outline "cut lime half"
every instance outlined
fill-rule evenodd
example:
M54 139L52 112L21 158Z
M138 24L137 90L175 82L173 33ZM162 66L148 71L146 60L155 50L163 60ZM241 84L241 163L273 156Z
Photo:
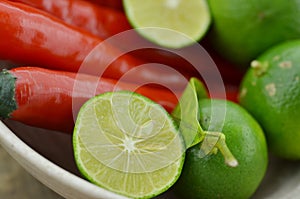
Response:
M204 36L208 29L211 22L211 17L209 8L206 0L130 0L123 0L126 16L134 28L143 36L149 40L159 45L170 48L179 48L187 46L200 40Z
M141 95L130 92L120 91L118 92L110 92L93 97L83 105L79 112L76 122L73 137L73 143L75 159L78 167L82 174L90 181L108 190L133 198L148 198L153 197L167 190L179 177L183 165L185 148L183 139L170 115L159 105Z

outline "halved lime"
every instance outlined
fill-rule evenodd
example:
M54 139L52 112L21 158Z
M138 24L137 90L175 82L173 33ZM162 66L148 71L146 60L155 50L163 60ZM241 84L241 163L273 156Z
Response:
M201 39L207 31L211 22L211 17L209 8L206 0L142 0L123 0L126 16L134 28L143 36L153 42L162 46L172 48L180 48L191 44Z
M76 122L73 137L73 143L75 159L78 167L82 174L90 181L108 190L127 196L135 198L148 198L153 197L165 191L175 183L181 172L184 159L185 148L183 139L170 115L159 105L141 95L131 92L120 91L105 93L92 98L83 105L79 112Z

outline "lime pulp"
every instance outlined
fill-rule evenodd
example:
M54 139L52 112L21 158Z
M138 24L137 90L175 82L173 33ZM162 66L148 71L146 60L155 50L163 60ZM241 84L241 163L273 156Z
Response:
M126 15L133 27L143 36L149 40L159 45L170 48L179 48L187 46L200 40L205 34L210 26L211 20L210 11L206 0L149 0L139 1L141 0L123 0Z
M153 102L147 98L135 93L120 91L118 92L110 92L94 97L85 103L80 110L76 122L73 137L74 154L77 165L82 174L92 182L108 190L127 196L135 198L148 198L153 197L165 191L174 184L180 175L184 159L184 142L174 122L167 112L159 105Z

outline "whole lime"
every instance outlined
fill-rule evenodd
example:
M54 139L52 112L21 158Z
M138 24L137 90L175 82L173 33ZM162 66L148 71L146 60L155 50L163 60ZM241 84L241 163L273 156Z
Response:
M300 40L293 41L285 42L268 50L255 60L252 62L251 67L246 74L241 85L239 97L240 104L246 108L257 120L260 123L266 134L268 144L272 152L278 155L278 156L290 159L300 159L300 74Z
M225 57L239 64L246 66L261 53L276 44L290 39L300 38L300 5L299 0L221 0L208 0L213 19L212 31L210 33L210 37L217 51Z
M225 164L223 156L220 152L203 157L201 157L201 143L187 150L186 154L186 158L183 169L178 181L174 184L174 192L181 198L202 198L200 199L226 198L230 199L249 198L255 191L264 177L268 161L267 148L264 135L260 126L252 116L240 106L232 102L221 100L216 100L204 99L199 101L200 123L205 130L222 132L226 137L226 141L227 145L239 163L238 167L230 167ZM224 110L225 105L226 114L217 114Z

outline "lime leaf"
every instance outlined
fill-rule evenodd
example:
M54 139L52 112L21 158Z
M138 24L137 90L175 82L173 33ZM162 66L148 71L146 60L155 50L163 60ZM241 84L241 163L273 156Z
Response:
M191 78L180 99L178 104L172 113L172 116L177 120L179 124L179 128L184 138L186 148L189 148L199 143L203 139L204 133L199 123L199 116L198 103L199 99L206 98L208 97L207 91L203 84L199 80L195 78Z
M185 89L180 99L178 104L173 111L172 116L176 119L179 124L179 128L184 138L186 148L188 149L195 145L199 144L201 141L199 157L202 158L210 154L215 154L219 151L221 152L225 160L225 162L228 166L233 167L238 166L238 162L233 155L227 146L225 140L225 135L221 132L215 132L203 130L200 124L199 120L200 116L199 109L199 101L204 98L207 98L208 95L204 86L199 80L195 78L191 78L189 83Z
M118 91L120 92L109 92L92 98L85 103L80 110L76 122L73 137L74 154L77 165L82 174L92 182L111 191L130 197L137 198L148 198L153 197L167 190L179 177L183 165L185 148L183 139L170 115L159 105L143 96L132 92Z

